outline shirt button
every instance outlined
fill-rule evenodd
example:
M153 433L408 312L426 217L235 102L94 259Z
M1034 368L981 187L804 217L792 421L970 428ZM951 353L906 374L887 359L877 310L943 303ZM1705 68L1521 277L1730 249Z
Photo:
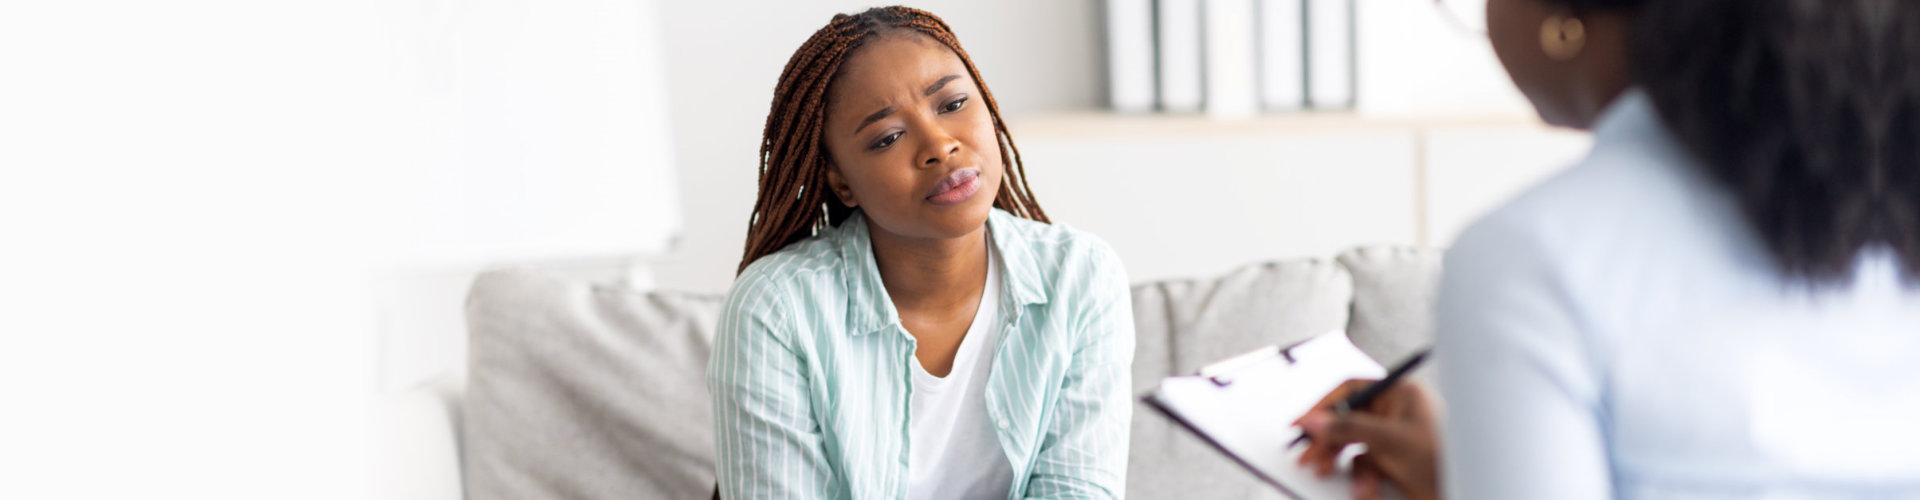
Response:
M1000 429L1006 429L1010 426L1005 419L1001 419L996 423Z

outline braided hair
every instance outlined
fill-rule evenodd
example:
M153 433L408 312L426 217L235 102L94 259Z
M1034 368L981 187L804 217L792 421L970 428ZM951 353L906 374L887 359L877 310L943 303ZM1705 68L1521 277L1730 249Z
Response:
M990 91L949 27L941 18L922 10L895 6L873 8L857 14L836 14L826 26L817 31L794 53L779 77L763 133L760 152L759 193L750 220L744 255L739 267L740 272L757 259L847 220L855 209L841 204L826 182L831 160L823 142L828 92L843 62L863 45L892 32L905 32L926 36L952 50L964 64L984 100L1000 144L1001 159L1008 172L997 193L993 206L1032 220L1050 222L1027 185L1019 155Z

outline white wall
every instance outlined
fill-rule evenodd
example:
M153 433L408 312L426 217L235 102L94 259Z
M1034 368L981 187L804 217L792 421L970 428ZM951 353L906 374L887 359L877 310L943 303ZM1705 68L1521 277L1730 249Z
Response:
M366 310L364 262L380 247L365 230L378 218L382 176L418 157L392 146L410 137L409 124L391 114L408 103L388 77L395 61L387 24L399 13L382 2L271 3L240 1L130 2L0 2L0 190L0 357L0 388L7 414L0 428L0 498L363 498L364 412L373 377L371 319Z
M558 3L532 0L406 0L393 3L394 83L410 94L412 107L390 111L392 119L410 120L407 140L395 149L419 154L407 167L390 171L385 183L396 205L385 207L396 230L394 253L408 264L442 267L457 264L482 265L501 261L609 256L659 251L678 228L678 190L673 187L676 162L670 140L663 40L653 3L630 0L572 0Z
M665 250L680 227L678 165L673 149L661 20L656 3L630 0L578 0L563 2L524 0L414 1L394 20L396 85L408 93L413 105L389 113L389 119L414 120L409 138L394 149L413 154L402 167L388 169L377 188L390 196L372 201L383 217L375 227L389 231L370 282L379 338L378 383L382 391L399 390L444 372L465 373L464 301L467 284L483 269L501 264L609 268L614 276L638 254L649 255Z
M1431 134L1425 151L1426 171L1424 186L1427 228L1433 245L1447 246L1475 219L1530 186L1541 181L1582 156L1591 147L1591 139L1586 134L1563 129L1547 130L1523 128L1486 128L1482 127L1437 131Z
M190 1L0 2L0 390L7 414L0 428L0 498L356 499L368 497L368 419L385 355L458 362L458 355L382 337L382 327L426 330L457 326L464 285L442 277L503 260L573 258L654 251L678 225L661 76L644 47L659 35L647 1L365 0L314 2ZM431 318L392 317L393 308L432 310Z
M1130 280L1139 281L1215 275L1251 262L1283 257L1327 256L1359 243L1415 244L1416 240L1415 167L1417 149L1413 132L1365 127L1314 130L1304 126L1268 127L1198 122L1198 130L1182 130L1162 120L1148 118L1129 131L1079 132L1096 127L1070 119L1062 123L1028 122L1028 140L1022 143L1035 195L1055 221L1087 230L1110 242L1126 265Z
M1483 33L1485 0L1356 0L1358 22L1359 111L1371 116L1444 115L1531 115L1531 108L1504 72ZM1448 11L1460 25L1449 22Z

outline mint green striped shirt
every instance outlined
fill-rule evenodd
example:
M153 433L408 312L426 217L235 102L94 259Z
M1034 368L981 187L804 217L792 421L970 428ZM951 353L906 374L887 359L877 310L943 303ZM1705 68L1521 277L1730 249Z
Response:
M877 272L865 217L857 213L841 225L755 261L736 280L721 312L715 349L707 373L714 411L718 477L724 499L901 499L907 495L911 386L916 341L903 327ZM1069 227L1035 222L995 209L986 223L1003 269L1001 320L1007 327L994 351L986 393L987 414L998 428L998 439L1015 473L1010 498L1123 498L1132 406L1130 376L1134 336L1128 280L1117 257L1102 240Z

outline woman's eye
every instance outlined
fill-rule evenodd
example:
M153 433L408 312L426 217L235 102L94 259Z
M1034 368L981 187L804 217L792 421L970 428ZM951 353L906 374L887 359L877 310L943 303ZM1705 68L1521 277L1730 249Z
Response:
M963 108L965 103L968 99L965 97L961 97L948 103L941 108L942 112L952 112L957 111Z
M875 150L886 148L898 140L902 133L900 132L895 132L879 139L870 145L870 149Z

